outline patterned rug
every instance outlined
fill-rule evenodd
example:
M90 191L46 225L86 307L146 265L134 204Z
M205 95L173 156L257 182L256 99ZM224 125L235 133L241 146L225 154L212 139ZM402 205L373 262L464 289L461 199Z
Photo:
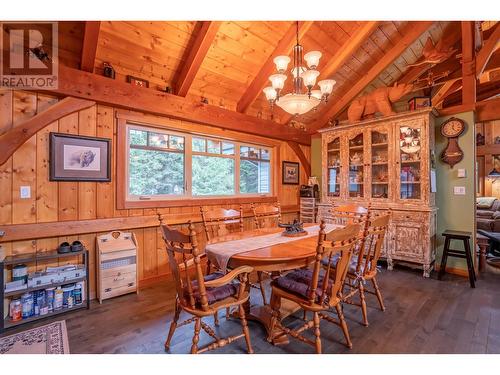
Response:
M58 321L46 325L1 338L0 339L0 354L70 354L69 348L67 332L65 321Z

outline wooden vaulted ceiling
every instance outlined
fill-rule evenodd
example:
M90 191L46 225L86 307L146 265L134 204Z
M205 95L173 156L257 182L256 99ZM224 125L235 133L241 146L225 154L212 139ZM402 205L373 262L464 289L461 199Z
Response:
M128 74L148 80L152 90L163 90L168 87L175 94L196 102L205 97L210 104L264 119L286 124L292 118L278 107L271 111L262 91L274 69L272 58L279 54L290 54L295 40L295 21L223 21L219 22L197 21L102 21L98 22L60 22L60 58L62 63L71 67L102 74L104 62L110 63L116 71L116 80L125 81ZM443 38L449 38L449 45L460 47L460 22L356 21L300 21L300 41L305 51L320 50L323 55L318 68L321 74L319 79L332 78L338 81L328 102L295 120L304 123L311 129L317 129L333 118L338 118L352 99L359 95L398 81L410 82L430 69L429 65L409 66L422 60L422 51L428 38L435 44ZM460 69L460 49L447 65L432 67L437 71L446 69L451 75ZM441 88L440 96L460 89L460 82L449 82ZM284 92L290 90L291 81L287 79Z

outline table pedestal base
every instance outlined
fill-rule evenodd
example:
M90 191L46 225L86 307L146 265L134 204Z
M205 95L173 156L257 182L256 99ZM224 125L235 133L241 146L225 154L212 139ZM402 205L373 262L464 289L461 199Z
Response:
M270 332L270 326L272 314L272 310L270 305L260 306L256 305L251 307L247 313L247 319L260 322L266 329L267 337L273 337L282 332L276 328L274 332ZM283 299L281 303L280 313L281 315L281 319L284 319L300 309L299 305L291 301ZM272 345L285 345L289 343L287 335L282 335L272 340Z

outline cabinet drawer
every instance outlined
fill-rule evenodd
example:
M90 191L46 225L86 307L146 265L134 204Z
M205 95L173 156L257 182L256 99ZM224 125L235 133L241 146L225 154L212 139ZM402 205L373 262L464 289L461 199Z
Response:
M103 288L100 299L105 299L121 295L128 293L134 292L138 289L135 282L128 284L122 286L114 287Z
M102 269L100 275L102 278L119 277L123 275L124 274L131 273L135 273L136 271L136 264L132 264L130 265L124 266L107 269Z
M108 252L101 252L100 257L101 261L104 261L116 259L130 257L135 257L137 253L137 250L133 249L133 250L120 251Z
M425 218L426 213L413 211L394 211L392 215L392 220L396 222L406 222L410 221L415 222L420 222L424 220Z
M132 272L128 273L122 274L119 276L104 277L102 280L101 288L104 290L108 288L115 288L123 286L125 286L131 283L135 285L136 283L136 274L135 272Z

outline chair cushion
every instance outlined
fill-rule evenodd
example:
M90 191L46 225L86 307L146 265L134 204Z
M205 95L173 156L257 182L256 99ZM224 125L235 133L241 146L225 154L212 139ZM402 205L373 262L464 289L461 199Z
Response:
M206 295L208 302L208 304L212 304L216 302L224 299L237 293L238 287L237 289L238 284L234 283L230 283L219 287L206 287ZM194 279L191 283L194 296L197 304L201 303L200 297L198 289L198 281ZM224 274L220 272L214 272L204 277L204 282L215 280L224 276ZM186 299L188 296L187 289L185 293Z
M476 197L476 202L477 208L482 209L488 209L492 207L496 199L496 197L478 197L477 199Z
M354 254L351 258L348 269L348 272L353 274L357 271L356 270L358 259L359 258L355 255ZM335 254L332 258L332 268L335 268L337 263L340 256L339 254ZM328 266L328 258L323 258L321 262L324 266ZM364 262L361 266L360 270L361 274L363 272Z
M479 208L476 212L476 216L478 217L487 218L492 218L495 213L495 211L487 210L479 210Z
M291 293L307 299L310 288L311 281L313 276L313 271L306 269L298 269L278 278L273 281L273 285L276 285L285 290ZM318 287L315 292L318 299L322 296L322 285L324 277L324 273L320 273L320 275L318 283ZM332 280L328 280L327 294L329 294L333 284Z

